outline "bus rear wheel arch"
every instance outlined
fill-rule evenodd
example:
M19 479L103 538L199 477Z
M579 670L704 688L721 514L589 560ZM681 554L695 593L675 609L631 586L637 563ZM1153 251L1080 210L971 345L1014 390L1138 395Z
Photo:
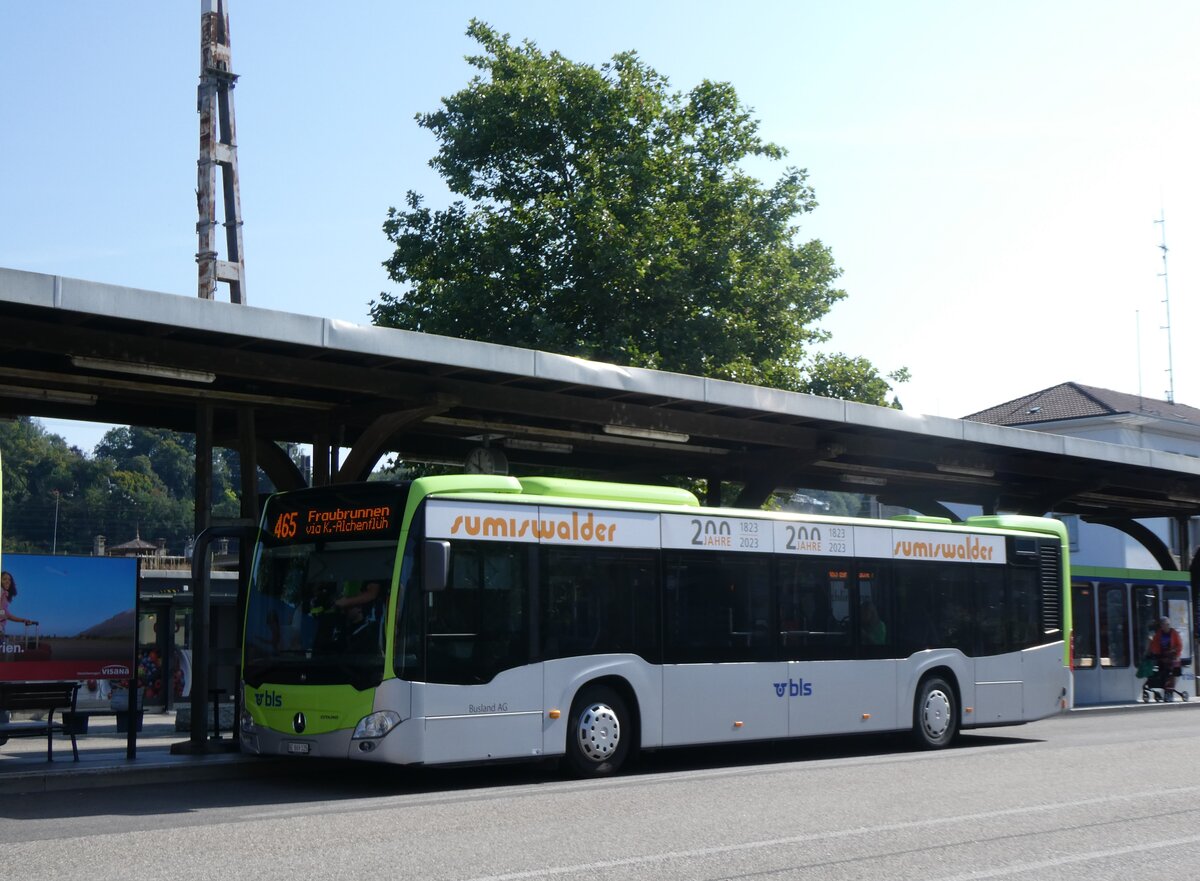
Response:
M959 731L959 701L950 676L935 672L925 676L918 685L914 701L913 736L918 747L929 750L945 748L954 740Z
M625 690L606 683L599 682L586 685L578 693L573 701L568 721L566 759L571 772L581 777L600 777L613 775L619 771L633 753L637 730L635 715Z

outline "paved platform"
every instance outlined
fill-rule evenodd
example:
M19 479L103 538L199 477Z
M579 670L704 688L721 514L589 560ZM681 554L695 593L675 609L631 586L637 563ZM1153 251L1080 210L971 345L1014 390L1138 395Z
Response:
M221 741L212 742L213 751L198 755L172 753L172 745L190 742L189 732L176 731L175 714L147 711L136 739L133 759L128 757L128 733L117 731L115 716L100 716L89 719L89 733L77 737L79 762L73 760L70 736L56 735L53 741L53 761L48 761L45 736L15 738L0 747L0 794L58 791L93 787L235 778L252 776L277 766L278 762L243 756L233 750L230 732L223 732Z
M184 782L192 780L242 779L285 772L289 760L248 757L233 751L229 732L223 732L223 741L211 745L215 751L198 754L173 754L171 746L190 742L189 733L176 730L174 713L146 712L142 730L137 736L134 759L127 758L127 733L117 731L115 717L97 717L90 720L88 734L77 737L80 761L73 761L69 736L54 737L54 762L47 762L45 737L14 738L0 748L0 795L129 785ZM1129 712L1158 712L1200 708L1200 698L1186 702L1154 703L1135 702L1074 708L1070 713Z

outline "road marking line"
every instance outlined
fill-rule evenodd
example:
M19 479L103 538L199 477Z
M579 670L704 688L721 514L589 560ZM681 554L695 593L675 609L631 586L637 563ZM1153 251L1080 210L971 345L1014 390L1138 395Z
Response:
M1116 856L1121 856L1183 845L1200 843L1200 835L1187 838L1170 840L1098 851L1093 851L1047 860L1018 864L1002 868L939 878L930 881L976 881L1007 876L1022 873L1098 860Z
M1200 785L1163 790L1158 789L1134 793L1117 794L1079 800L898 823L786 837L697 849L665 852L633 857L475 877L468 881L512 881L568 875L575 873L706 857L761 849L929 827L934 827L1027 814L1033 814L1128 801L1144 802L1168 795L1188 795L1200 792ZM1200 836L1194 839L1176 840L1168 843L1138 846L1101 853L1091 856L1065 857L1058 861L1046 862L1047 866L1098 859L1127 852L1133 852L1200 840ZM972 879L996 877L1037 868L1042 864L1029 864L1028 868L996 870L995 874L969 874L942 879L938 881L968 881Z

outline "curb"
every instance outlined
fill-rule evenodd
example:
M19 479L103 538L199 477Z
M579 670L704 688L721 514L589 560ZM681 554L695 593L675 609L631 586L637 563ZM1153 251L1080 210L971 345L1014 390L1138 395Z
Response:
M1122 704L1111 704L1073 707L1068 711L1068 715L1076 713L1087 714L1112 714L1139 711L1193 708L1200 708L1200 699L1186 701L1156 702L1143 703L1139 701Z
M0 773L0 795L18 795L69 791L74 790L196 781L247 779L263 777L283 772L286 761L240 756L217 757L207 756L163 760L159 758L126 760L116 763L92 767L70 767L66 762L62 768L39 768Z

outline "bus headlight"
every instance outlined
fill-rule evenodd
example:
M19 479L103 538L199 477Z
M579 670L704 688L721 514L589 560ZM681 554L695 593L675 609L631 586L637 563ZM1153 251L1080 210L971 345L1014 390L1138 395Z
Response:
M384 736L401 723L400 715L392 710L374 712L360 720L353 733L352 739L380 738Z
M251 735L255 734L257 730L257 726L248 710L242 708L240 720L240 727L242 735Z

